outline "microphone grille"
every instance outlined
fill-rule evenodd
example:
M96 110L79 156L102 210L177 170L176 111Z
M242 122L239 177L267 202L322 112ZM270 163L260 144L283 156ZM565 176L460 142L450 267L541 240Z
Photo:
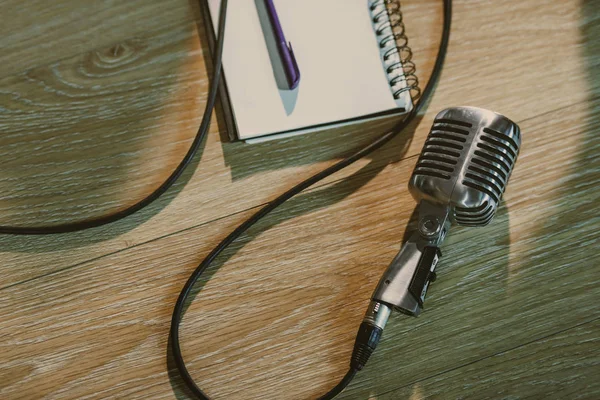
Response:
M471 134L473 124L468 122L449 118L436 118L429 135L425 143L420 157L414 170L413 175L419 175L446 180L450 180L458 167L461 158L468 139Z
M409 187L414 197L419 201L425 199L450 206L452 221L462 225L479 226L488 224L494 215L507 184L518 155L521 141L520 129L515 123L503 116L487 110L471 107L454 107L444 110L438 114L416 165Z
M504 192L519 152L520 142L520 129L516 124L512 123L511 134L493 129L489 127L483 127L480 133L476 138L475 144L465 172L462 181L462 185L479 191L489 195L497 205ZM456 212L460 211L460 207L458 207ZM477 210L471 210L472 213Z

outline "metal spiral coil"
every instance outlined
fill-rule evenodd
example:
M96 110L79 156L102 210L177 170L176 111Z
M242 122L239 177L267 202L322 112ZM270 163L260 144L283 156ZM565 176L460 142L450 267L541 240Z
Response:
M408 38L405 31L405 27L401 10L400 0L372 0L369 5L376 34L379 39L379 45L382 50L387 49L384 53L383 57L384 61L398 61L393 62L385 69L389 79L389 83L392 88L394 98L399 99L404 92L410 91L411 97L414 103L420 97L421 91L418 78L416 74L416 67L412 59L413 54L411 49L408 45Z

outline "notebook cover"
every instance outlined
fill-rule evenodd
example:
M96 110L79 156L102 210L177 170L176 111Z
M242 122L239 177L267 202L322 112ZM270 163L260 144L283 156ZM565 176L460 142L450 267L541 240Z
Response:
M405 108L399 107L398 108L374 114L342 120L338 120L318 125L307 126L302 128L280 132L273 133L268 135L259 136L243 140L248 143L256 143L303 134L322 131L329 129L372 120L378 120L404 115L407 111ZM227 131L227 138L231 141L240 141L238 130L233 110L228 92L226 78L222 69L219 91L218 111L222 115ZM201 0L200 3L204 21L205 33L208 40L209 50L213 58L217 39L209 7L208 0Z

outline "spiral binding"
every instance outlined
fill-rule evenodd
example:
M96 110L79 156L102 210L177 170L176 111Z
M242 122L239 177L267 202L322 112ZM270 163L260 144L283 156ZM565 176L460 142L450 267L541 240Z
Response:
M412 59L413 54L411 49L408 45L408 39L406 35L400 4L400 0L372 0L369 4L375 31L379 41L379 45L383 55L383 59L390 85L393 93L394 99L398 100L405 92L410 91L410 95L414 103L420 97L421 91L418 78L416 75L416 67Z

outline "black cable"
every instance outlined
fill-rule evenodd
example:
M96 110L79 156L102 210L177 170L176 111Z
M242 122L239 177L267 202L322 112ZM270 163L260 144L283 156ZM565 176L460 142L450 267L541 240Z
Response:
M125 218L137 212L151 204L167 191L180 177L197 153L209 130L212 113L215 106L222 69L222 57L224 41L224 30L226 18L227 0L222 0L219 18L219 27L213 65L213 78L209 84L209 92L202 121L195 137L187 153L177 167L161 185L145 198L122 210L114 213L87 220L76 222L55 225L24 227L0 226L0 234L27 235L39 235L69 233L102 226Z
M193 287L199 278L222 251L252 226L272 211L293 197L316 183L371 153L381 147L404 130L414 119L433 93L440 76L447 51L450 33L452 10L452 0L443 0L444 6L444 22L442 35L436 60L430 79L422 95L408 115L389 132L384 134L374 141L345 159L329 167L298 184L270 202L247 220L240 225L216 246L193 272L185 284L175 304L170 327L171 352L180 375L185 384L196 397L202 400L210 400L208 396L197 386L186 367L181 351L179 340L179 327L184 311L184 307ZM322 400L331 399L341 392L350 382L357 371L351 368L341 381L329 392L319 399Z
M318 400L329 400L333 399L345 389L350 383L353 379L357 372L357 370L351 368L348 371L339 383L333 388L328 392L319 398Z

